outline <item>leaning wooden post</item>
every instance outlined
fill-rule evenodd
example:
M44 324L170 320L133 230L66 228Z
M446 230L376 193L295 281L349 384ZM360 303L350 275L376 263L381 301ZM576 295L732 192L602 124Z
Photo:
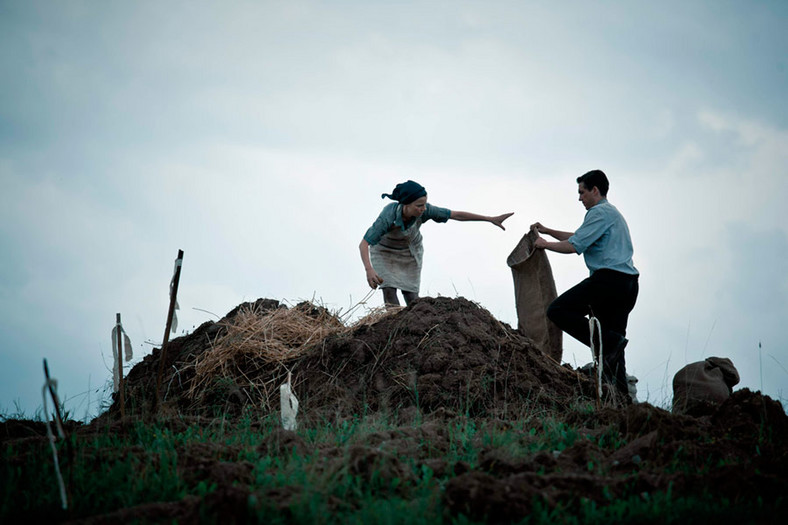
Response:
M177 301L177 295L183 257L183 250L179 250L177 258L175 262L175 269L173 278L171 282L170 297L170 301L164 336L162 344L159 366L156 384L156 391L154 412L157 411L161 401L161 386L165 360L166 356L166 349L172 324L174 313Z
M121 314L117 312L116 317L117 347L118 385L121 417L123 420L125 417L125 400L124 387L123 366L122 337L122 333Z
M48 390L53 401L57 422L62 428L63 424L62 413L61 415L59 399L56 392L55 387L56 383L50 377L47 361L45 358L43 361L43 365L45 376L46 381L45 385ZM46 418L48 416L45 414Z
M68 506L68 499L67 490L61 473L57 450L55 443L56 439L55 435L51 430L49 421L50 417L47 406L47 390L51 397L54 405L56 417L55 424L58 436L67 443L67 447L69 454L69 459L73 460L74 456L72 447L70 441L66 439L62 416L60 410L60 403L56 391L57 382L50 377L47 361L45 358L43 362L45 377L46 381L42 390L43 407L45 418L47 433L53 455L54 466L60 491L61 501L63 510L67 510Z

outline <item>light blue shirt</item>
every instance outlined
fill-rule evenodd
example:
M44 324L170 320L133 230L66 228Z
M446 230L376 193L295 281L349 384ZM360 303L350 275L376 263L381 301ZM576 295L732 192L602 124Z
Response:
M614 205L609 203L607 199L603 199L587 211L582 225L568 240L579 254L583 254L585 262L591 274L600 269L609 269L632 275L640 275L633 263L632 259L634 251L628 226L624 218Z
M372 246L378 244L383 237L394 227L398 227L403 233L407 233L410 228L415 228L414 235L414 241L420 242L421 237L418 231L422 223L428 220L433 220L437 222L447 222L451 215L451 210L434 206L426 202L426 208L421 216L410 220L407 225L404 223L402 213L402 205L396 202L394 202L385 206L372 226L368 229L363 238Z

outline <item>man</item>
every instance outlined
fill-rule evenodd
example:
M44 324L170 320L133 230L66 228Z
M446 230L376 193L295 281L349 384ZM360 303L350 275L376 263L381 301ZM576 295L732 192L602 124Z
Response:
M621 214L607 199L609 184L607 177L601 170L593 170L577 178L579 198L587 210L583 223L575 233L550 229L537 222L531 228L555 238L555 243L540 237L535 242L535 247L562 253L572 253L583 254L590 276L555 299L548 308L547 316L564 331L584 344L590 346L590 333L588 317L592 315L598 319L601 326L603 361L603 379L615 386L618 391L626 396L627 392L624 351L628 341L625 336L628 317L637 300L639 272L632 263L633 248L627 223Z

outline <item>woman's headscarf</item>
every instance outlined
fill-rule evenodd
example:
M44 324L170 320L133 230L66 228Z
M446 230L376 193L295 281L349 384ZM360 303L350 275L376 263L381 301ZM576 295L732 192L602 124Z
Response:
M421 197L427 196L426 188L411 180L405 182L397 185L391 194L382 193L381 198L387 197L404 205L409 204Z

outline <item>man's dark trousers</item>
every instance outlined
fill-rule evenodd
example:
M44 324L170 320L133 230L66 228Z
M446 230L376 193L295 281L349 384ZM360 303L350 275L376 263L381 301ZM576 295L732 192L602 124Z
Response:
M593 314L601 323L603 360L603 376L608 382L613 383L620 392L624 393L628 392L626 376L624 350L627 342L625 338L628 316L634 307L639 290L638 276L607 269L595 270L592 275L558 297L548 306L547 315L558 327L585 345L590 347L590 334L588 316ZM598 350L599 344L597 339L595 346Z

